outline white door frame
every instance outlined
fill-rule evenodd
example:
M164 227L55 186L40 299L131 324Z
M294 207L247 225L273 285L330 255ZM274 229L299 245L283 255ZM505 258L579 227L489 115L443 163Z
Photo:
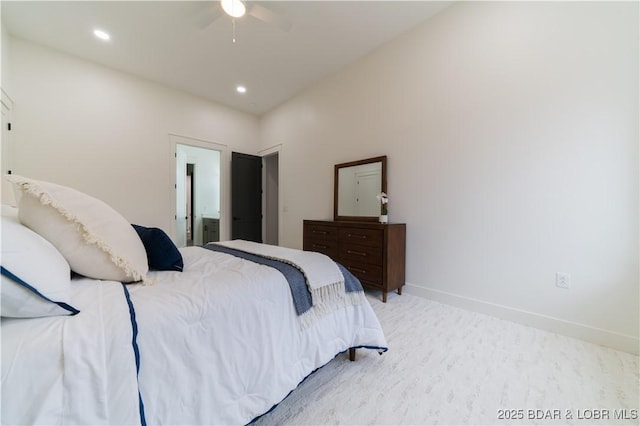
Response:
M179 151L176 147L175 164L175 190L174 203L176 211L174 225L175 226L174 237L175 244L179 247L185 247L187 244L187 235L186 190L186 180L187 158L186 153ZM178 199L182 193L183 203L179 203Z

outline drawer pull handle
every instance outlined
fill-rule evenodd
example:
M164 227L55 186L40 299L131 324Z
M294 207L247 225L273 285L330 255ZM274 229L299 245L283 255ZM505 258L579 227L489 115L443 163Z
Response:
M349 250L347 250L348 255L349 254L353 254L365 257L367 256L367 253L355 251Z
M367 237L366 235L356 234L350 234L350 233L346 235L350 238L354 237L352 238L366 239Z
M314 249L315 248L320 248L325 249L328 247L325 245L313 244Z
M365 274L367 273L367 271L362 269L351 267L347 267L348 270L351 271L357 272Z
M317 230L314 229L312 232L316 234L320 234L325 235L329 232L325 231Z

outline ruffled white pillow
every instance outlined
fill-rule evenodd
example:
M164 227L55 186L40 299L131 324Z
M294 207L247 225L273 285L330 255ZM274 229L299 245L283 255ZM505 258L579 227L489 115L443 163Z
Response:
M74 272L91 278L127 282L144 281L148 270L148 264L145 249L139 237L128 221L104 202L74 189L52 183L12 175L7 178L15 185L18 202L19 221L49 241L62 253Z

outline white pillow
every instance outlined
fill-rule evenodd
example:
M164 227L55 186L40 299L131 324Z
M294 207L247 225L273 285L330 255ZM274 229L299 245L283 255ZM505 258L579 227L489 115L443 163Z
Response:
M51 242L61 253L75 272L91 278L124 282L145 281L148 270L147 254L139 236L127 220L105 203L74 189L55 184L12 175L8 177L17 190L19 220L24 224Z
M79 312L69 304L71 287L70 280L70 269L68 263L52 244L39 235L19 223L11 217L1 216L1 275L0 287L1 301L1 315L5 317L36 317L75 314Z

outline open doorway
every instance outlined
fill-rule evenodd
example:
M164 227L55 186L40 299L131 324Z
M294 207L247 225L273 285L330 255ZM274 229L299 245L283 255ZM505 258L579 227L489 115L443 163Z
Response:
M281 153L282 145L279 144L263 150L258 153L262 158L262 180L263 184L262 199L263 229L263 240L266 244L279 245L279 234L281 229L280 218L280 186L279 171L281 167Z
M279 154L276 152L263 157L263 170L264 174L263 181L264 189L263 193L264 223L264 240L266 244L279 245Z
M272 245L279 245L280 220L279 215L279 150L266 153L262 152L257 155L233 152L231 164L231 183L232 227L231 238L260 242Z
M220 150L204 148L197 146L176 143L175 148L176 170L176 244L180 247L191 245L201 245L220 238L212 235L219 235L221 188L220 182L221 154Z

